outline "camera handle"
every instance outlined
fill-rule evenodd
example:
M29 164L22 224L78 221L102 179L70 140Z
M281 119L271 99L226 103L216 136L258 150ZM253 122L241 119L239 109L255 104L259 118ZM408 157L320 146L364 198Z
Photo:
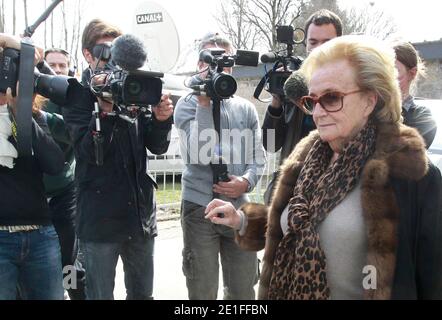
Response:
M93 133L94 146L96 163L97 166L102 166L103 164L103 143L104 139L101 133L100 111L99 109L98 102L95 102L94 107L93 115L95 116L96 128L96 129Z

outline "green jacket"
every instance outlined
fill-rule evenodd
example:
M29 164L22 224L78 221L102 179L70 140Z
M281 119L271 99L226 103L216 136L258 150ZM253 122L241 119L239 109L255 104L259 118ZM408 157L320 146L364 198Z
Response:
M52 136L63 152L65 157L65 162L63 170L60 174L53 176L47 175L45 174L43 178L47 197L55 197L74 185L74 180L75 162L74 153L70 137L63 119L61 107L49 101L42 109L46 118L46 121Z

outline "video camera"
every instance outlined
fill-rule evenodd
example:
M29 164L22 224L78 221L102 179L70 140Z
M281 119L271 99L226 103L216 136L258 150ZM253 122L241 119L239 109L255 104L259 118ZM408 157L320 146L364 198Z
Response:
M112 102L116 106L120 109L120 112L132 118L138 111L142 113L150 113L149 107L157 105L160 102L162 94L162 79L164 73L139 70L147 60L147 56L142 41L131 35L127 34L116 38L112 44L102 44L95 46L92 54L100 61L106 61L105 67L97 68L90 78L90 86L91 90L96 96Z
M41 73L37 71L34 71L34 77L33 84L34 92L39 94L59 104L63 104L66 99L69 84L68 81L70 77L58 75L50 75ZM19 77L20 63L20 51L12 48L5 48L0 58L0 92L6 93L7 88L11 88L13 96L16 96L16 88Z
M281 51L277 52L271 52L261 55L261 63L274 63L272 68L262 79L255 90L254 97L259 100L259 97L264 87L269 93L284 97L284 91L283 89L285 81L289 78L293 71L295 71L299 69L303 61L302 57L294 56L293 53L293 48L295 44L303 43L305 35L303 30L299 28L294 29L292 26L277 26L277 42L287 45L286 46L285 54L281 54ZM283 67L283 70L277 70Z
M189 87L194 90L194 94L207 96L214 100L218 100L218 101L232 97L235 93L237 89L237 83L233 76L224 72L222 69L232 67L235 65L252 66L256 67L258 64L259 53L254 51L237 50L236 55L225 55L225 50L221 48L208 48L201 51L198 58L209 65L207 77L204 79L197 77L192 78L196 80Z

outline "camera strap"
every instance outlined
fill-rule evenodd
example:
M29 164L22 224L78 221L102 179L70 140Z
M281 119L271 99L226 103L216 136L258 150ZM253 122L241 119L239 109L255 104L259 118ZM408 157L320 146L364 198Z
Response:
M266 103L266 101L263 101L259 98L264 88L264 87L268 80L269 76L269 74L273 71L269 70L260 81L255 89L253 96L256 99L261 102Z
M220 108L221 110L221 104L220 100L214 99L212 100L213 108L213 115L214 125L217 137L216 138L216 145L218 146L218 150L214 149L212 159L216 159L216 162L211 161L210 166L212 171L213 183L215 186L220 180L219 176L222 169L222 156L221 151L222 153L221 142L221 114ZM213 192L213 199L218 198L221 196L217 193Z
M17 149L19 156L32 156L32 109L34 85L34 59L35 49L34 47L28 38L24 38L21 42L20 59L19 82L19 91L17 103Z

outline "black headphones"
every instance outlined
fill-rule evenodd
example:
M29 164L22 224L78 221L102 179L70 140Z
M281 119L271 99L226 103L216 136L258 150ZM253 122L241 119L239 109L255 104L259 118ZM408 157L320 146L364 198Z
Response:
M67 57L69 61L69 67L68 76L73 77L75 76L75 72L77 68L77 67L74 62L74 61L71 56L66 50L58 48L49 48L51 49L46 49L44 53L44 57L46 60L46 56L50 53L60 53Z

